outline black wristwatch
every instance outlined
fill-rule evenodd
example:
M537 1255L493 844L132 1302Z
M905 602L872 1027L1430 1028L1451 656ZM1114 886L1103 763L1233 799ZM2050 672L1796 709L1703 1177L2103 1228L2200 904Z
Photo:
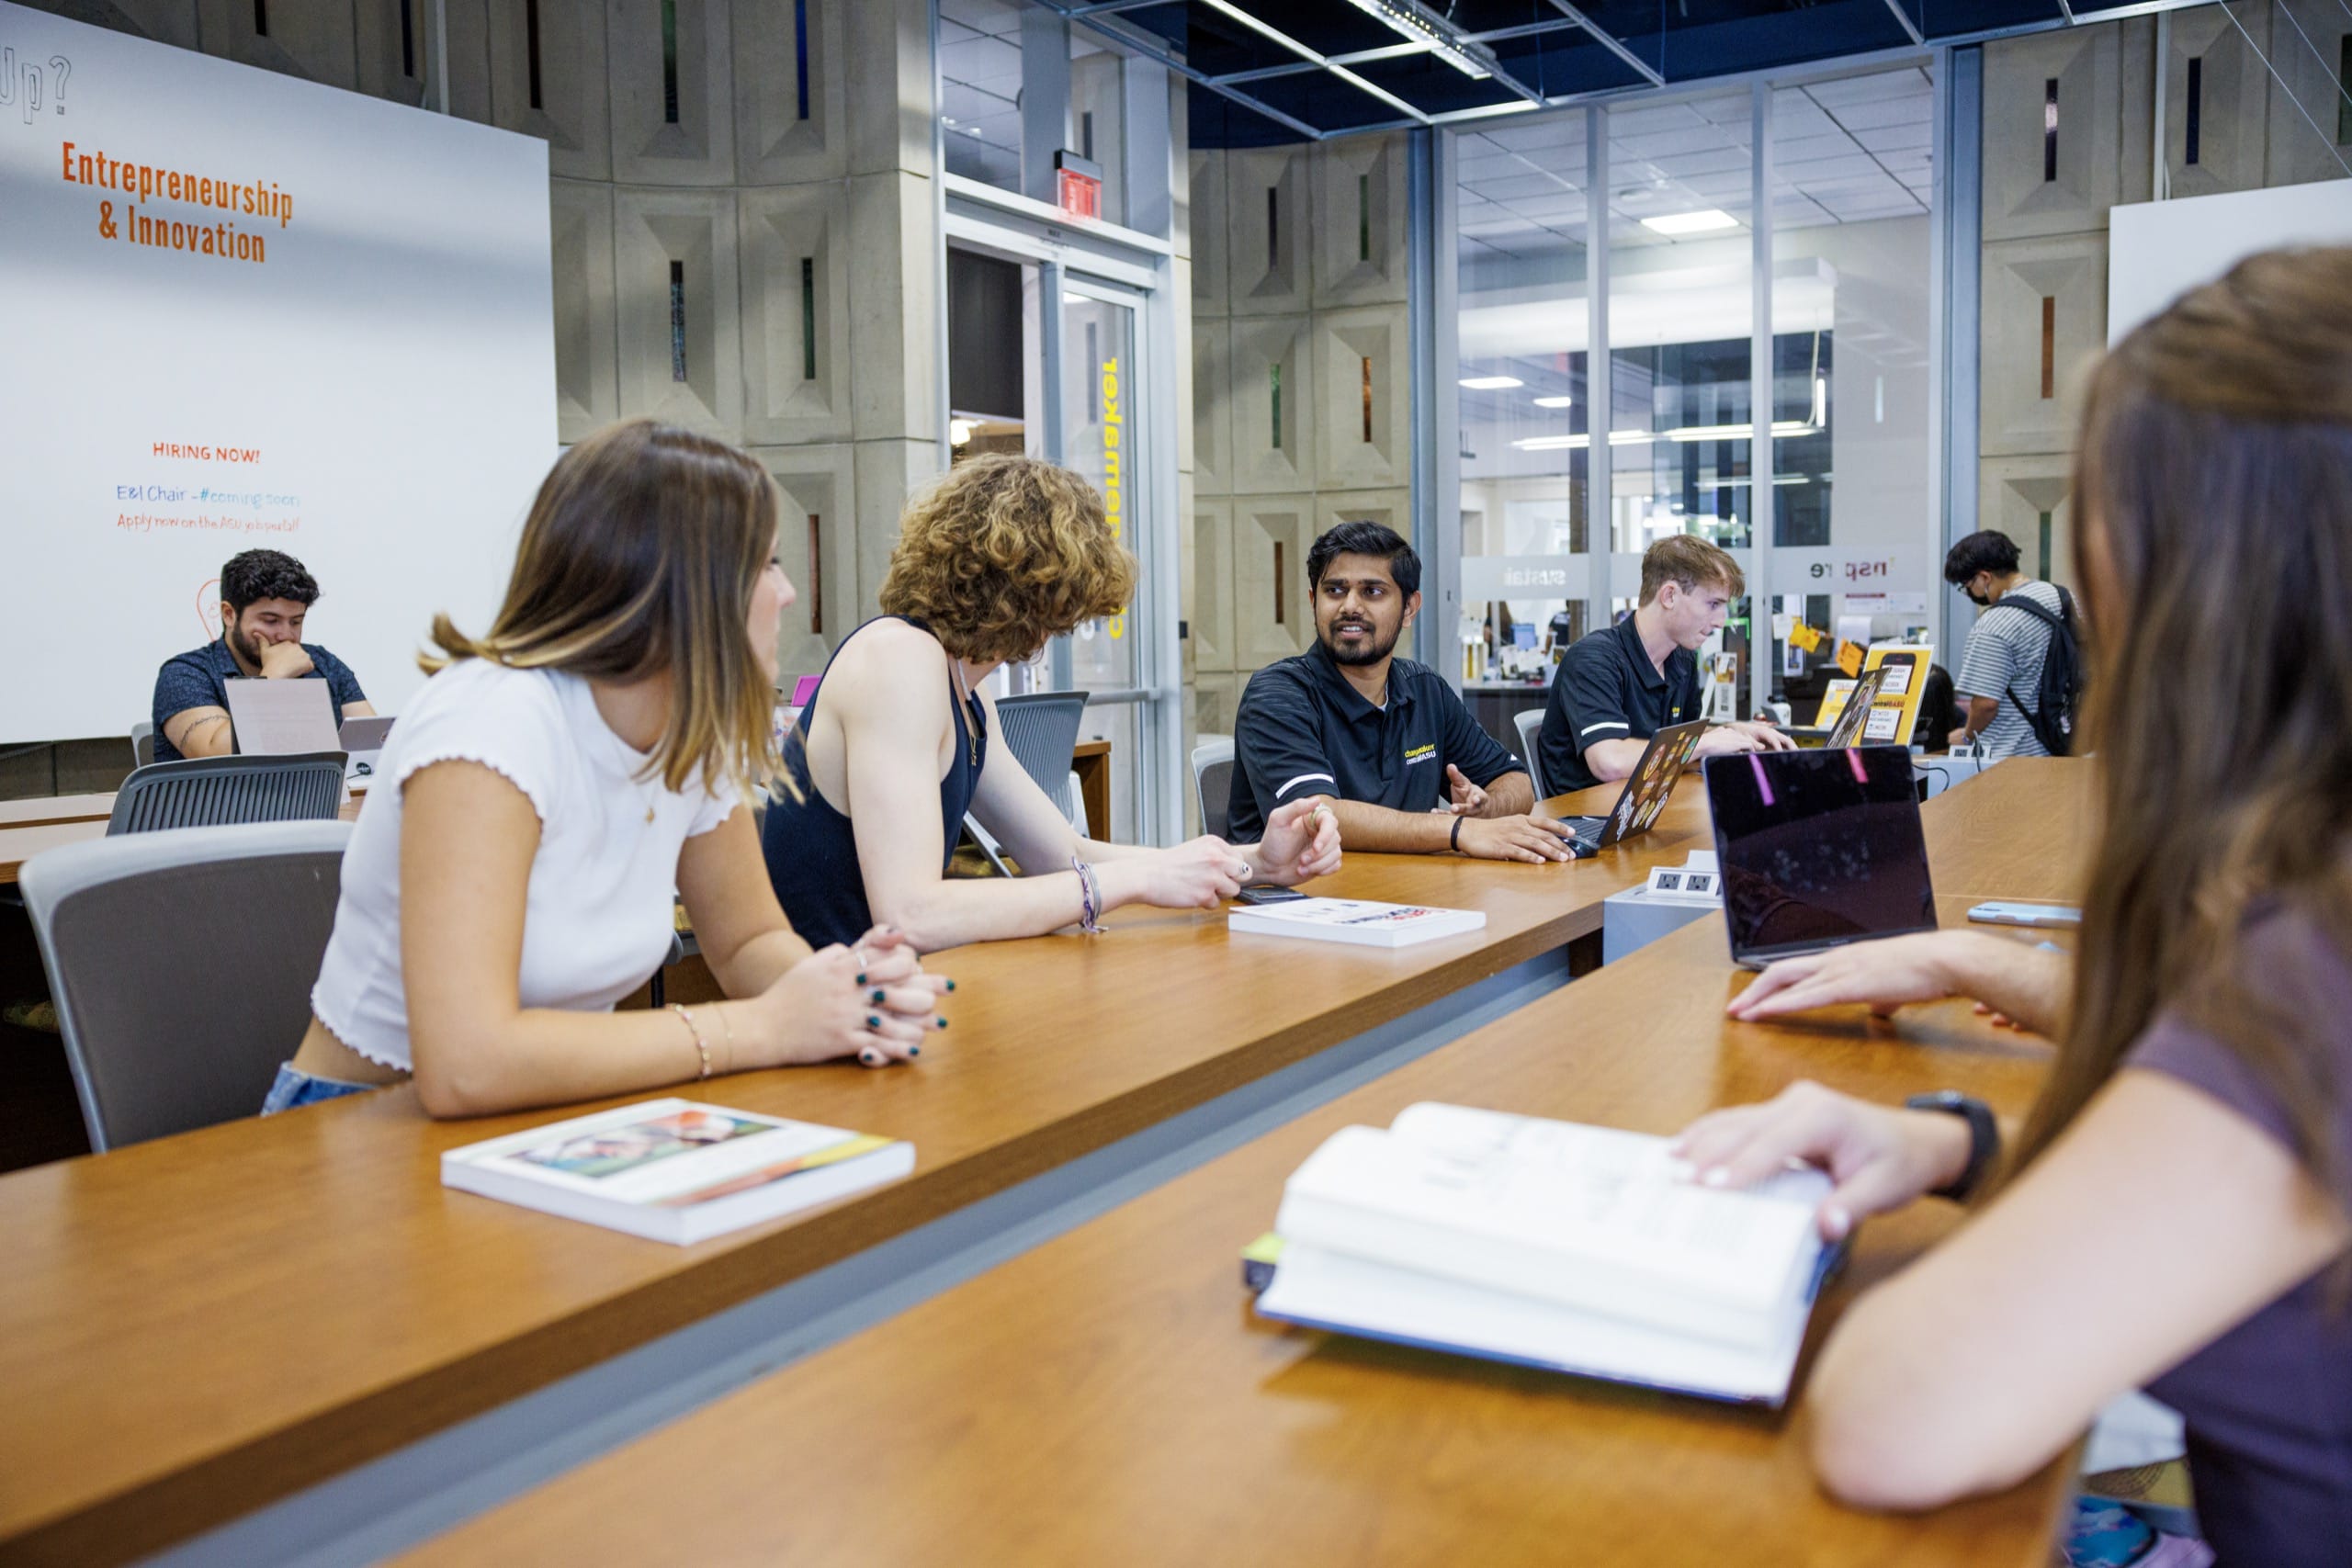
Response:
M1955 1115L1968 1122L1971 1144L1970 1154L1963 1170L1953 1181L1928 1195L1964 1202L1971 1197L2000 1153L2000 1132L1992 1109L1977 1099L1949 1089L1910 1097L1905 1103L1907 1109Z

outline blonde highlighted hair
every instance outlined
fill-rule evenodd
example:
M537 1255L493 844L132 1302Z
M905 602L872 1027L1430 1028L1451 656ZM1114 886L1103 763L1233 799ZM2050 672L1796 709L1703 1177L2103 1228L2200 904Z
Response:
M757 461L727 444L673 426L639 418L606 427L563 453L544 480L526 520L505 599L488 634L471 637L437 615L431 634L442 656L420 656L428 672L458 660L481 659L510 668L558 670L589 679L628 683L668 672L673 687L668 723L648 766L673 792L698 775L707 788L731 778L748 797L778 769L773 728L775 692L752 644L748 621L752 598L769 562L779 520L775 481Z
M1084 479L1065 468L1024 456L988 455L959 462L940 483L908 504L878 599L885 613L922 619L951 655L979 663L1025 660L1052 636L1067 633L1088 619L1115 615L1126 606L1135 588L1136 562L1110 533L1102 496Z

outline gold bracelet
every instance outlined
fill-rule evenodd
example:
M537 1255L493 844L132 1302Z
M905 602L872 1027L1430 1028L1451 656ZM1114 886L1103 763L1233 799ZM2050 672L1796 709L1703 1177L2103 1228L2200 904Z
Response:
M687 1027L692 1036L700 1059L699 1078L707 1080L711 1075L711 1061L709 1052L701 1032L686 1008L680 1004L673 1003L668 1006Z
M726 1043L726 1062L720 1070L732 1073L734 1064L735 1043L733 1037L730 1019L721 1007L720 1017Z

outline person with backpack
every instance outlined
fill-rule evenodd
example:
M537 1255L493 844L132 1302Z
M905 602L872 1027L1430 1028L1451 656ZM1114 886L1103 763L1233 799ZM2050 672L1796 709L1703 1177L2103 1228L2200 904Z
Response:
M1968 536L1951 547L1944 566L1945 579L1980 606L1954 685L1966 703L1965 722L1951 736L1953 747L1981 742L1987 759L2070 754L2082 685L2079 622L2072 597L2064 588L2026 577L2019 570L2019 547L2003 533L1988 530Z

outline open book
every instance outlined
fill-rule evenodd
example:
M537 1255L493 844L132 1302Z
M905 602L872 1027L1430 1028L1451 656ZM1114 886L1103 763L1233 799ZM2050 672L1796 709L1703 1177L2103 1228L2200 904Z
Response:
M912 1171L915 1150L903 1141L668 1098L579 1117L443 1153L443 1184L495 1199L677 1245L692 1243L874 1186Z
M1283 1245L1257 1311L1282 1321L1723 1399L1779 1404L1785 1399L1814 1297L1836 1254L1820 1240L1814 1215L1830 1183L1820 1171L1792 1169L1749 1190L1722 1190L1692 1185L1661 1137L1426 1102L1404 1110L1388 1130L1348 1126L1333 1135L1288 1179L1275 1226Z

